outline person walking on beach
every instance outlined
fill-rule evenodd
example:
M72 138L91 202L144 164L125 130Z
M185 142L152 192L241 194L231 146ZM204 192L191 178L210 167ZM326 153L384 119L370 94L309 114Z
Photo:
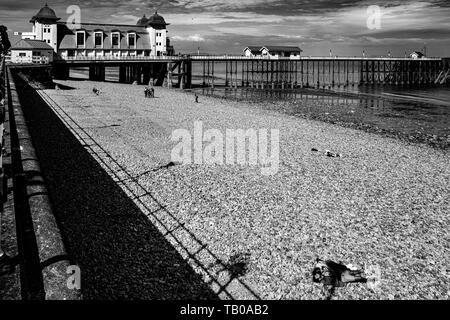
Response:
M199 95L195 94L195 102L198 103L199 101L198 100L198 96Z

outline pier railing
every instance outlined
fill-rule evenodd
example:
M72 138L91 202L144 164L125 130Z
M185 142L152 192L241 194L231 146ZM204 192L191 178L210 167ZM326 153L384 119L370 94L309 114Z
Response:
M332 57L328 56L306 56L290 57L268 56L254 56L250 57L246 56L224 55L216 55L212 56L204 55L197 56L190 56L189 58L192 60L254 60L258 61L263 60L263 61L272 60L294 61L299 60L341 60L345 61L350 60L383 60L390 61L388 60L403 61L438 61L442 58L433 57L416 59L408 57L354 57L336 56Z
M392 61L438 61L442 58L434 57L415 59L408 57L360 57L332 56L334 57L326 56L304 56L290 57L268 56L256 56L226 55L190 55L168 56L116 56L112 55L98 56L85 56L79 55L77 56L61 56L54 60L59 61L168 61L191 60L197 61L212 60L248 60L261 61L280 60L284 61L313 60L339 60L343 61L354 60L369 60Z
M111 55L101 56L83 56L63 56L59 57L54 61L165 61L184 60L188 59L184 56L115 56Z

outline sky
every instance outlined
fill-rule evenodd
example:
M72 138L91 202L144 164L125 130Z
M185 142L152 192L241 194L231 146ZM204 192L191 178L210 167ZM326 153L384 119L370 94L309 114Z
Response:
M76 0L72 1L56 0L48 0L48 4L64 22L70 16L66 11L69 6L78 5L81 10L81 22L95 22L125 24L135 24L137 20L145 14L149 16L156 11L169 23L169 35L176 52L189 53L197 52L215 54L241 54L245 46L283 45L300 47L303 51L302 55L313 56L361 56L364 50L366 56L387 56L389 52L393 56L402 56L413 51L424 51L424 46L428 56L450 56L450 0L411 1L319 0L158 0L151 1L131 0ZM0 25L6 25L10 31L31 31L30 19L46 2L38 0L0 0Z

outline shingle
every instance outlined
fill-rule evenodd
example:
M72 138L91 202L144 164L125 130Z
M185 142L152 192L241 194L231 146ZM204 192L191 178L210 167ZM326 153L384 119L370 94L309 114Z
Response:
M265 46L262 48L266 48L270 51L280 52L299 52L303 51L298 47L292 46Z
M250 53L257 54L259 52L262 47L258 46L249 46L245 48L244 51L247 49L248 49L252 52Z
M38 49L53 50L53 48L45 42L40 40L22 39L21 39L13 45L11 49L26 49L30 50L34 49Z

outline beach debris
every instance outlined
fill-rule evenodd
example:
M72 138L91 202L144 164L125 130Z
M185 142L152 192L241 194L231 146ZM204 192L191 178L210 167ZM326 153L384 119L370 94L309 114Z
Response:
M323 286L322 292L327 300L330 300L335 292L335 288L340 287L344 287L350 283L367 283L367 279L363 270L359 269L351 264L345 265L341 262L337 263L330 260L324 260L317 258L312 273L312 278L313 282L322 284Z
M150 171L157 171L163 169L168 169L177 165L179 165L182 163L172 162L172 161L165 165L162 165Z
M94 94L99 95L100 91L100 90L95 87L94 87L92 91L93 91Z
M335 153L330 151L326 149L327 150L321 150L316 148L312 148L311 151L316 152L321 152L325 154L326 156L331 157L342 157L342 154L338 153Z
M341 157L341 154L337 153L334 153L328 150L326 150L325 153L328 157Z
M160 167L160 168L164 168L167 169L176 165L176 163L175 163L171 161L172 162L170 162L167 164Z

